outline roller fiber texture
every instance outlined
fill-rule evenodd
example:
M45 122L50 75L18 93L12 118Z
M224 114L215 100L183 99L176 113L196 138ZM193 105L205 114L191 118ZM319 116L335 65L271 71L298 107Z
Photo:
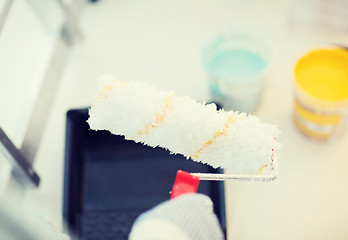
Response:
M153 147L161 147L167 149L174 154L181 154L190 159L210 165L216 168L222 168L230 170L236 173L255 173L268 164L274 151L280 148L280 144L276 141L276 137L280 134L280 130L275 126L267 123L262 123L258 117L239 112L218 110L215 104L208 104L198 101L186 96L176 96L174 92L161 91L154 85L142 82L130 81L126 82L120 81L111 76L102 76L99 81L100 85L97 97L89 110L89 116L88 123L91 129L98 130L107 130L116 135L122 135L128 140L132 140Z

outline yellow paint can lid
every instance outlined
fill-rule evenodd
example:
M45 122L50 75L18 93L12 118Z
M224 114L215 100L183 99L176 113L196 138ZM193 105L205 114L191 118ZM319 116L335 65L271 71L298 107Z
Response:
M295 67L295 79L296 85L311 96L321 100L336 101L348 100L348 51L344 49L318 49L308 53L298 61Z

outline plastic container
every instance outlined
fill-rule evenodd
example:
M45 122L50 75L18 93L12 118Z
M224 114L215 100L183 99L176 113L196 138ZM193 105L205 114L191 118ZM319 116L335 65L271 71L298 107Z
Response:
M298 129L305 135L313 139L324 142L338 137L343 134L346 123L348 107L348 51L343 49L319 49L311 51L297 62L294 72L295 78L294 120Z
M188 160L183 155L175 155L162 148L154 148L130 141L125 140L123 136L114 135L107 131L92 131L87 123L88 115L88 109L72 109L67 114L64 181L64 193L63 214L66 225L66 231L77 240L92 239L127 239L133 223L140 214L165 201L170 199L170 194L178 169L188 172L217 173L222 173L222 170L216 169L204 164ZM226 231L224 182L208 181L202 181L199 185L197 191L210 197L214 204L214 210L224 231Z
M243 111L249 113L255 112L260 103L261 97L265 83L272 56L272 50L268 40L259 32L249 29L240 28L220 35L213 39L203 50L203 63L208 75L210 89L212 101L221 103L223 108L227 110Z

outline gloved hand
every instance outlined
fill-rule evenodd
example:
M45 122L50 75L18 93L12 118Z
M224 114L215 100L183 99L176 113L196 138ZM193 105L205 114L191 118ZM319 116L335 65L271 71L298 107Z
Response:
M224 235L222 231L217 218L213 211L213 204L210 198L202 194L185 194L178 197L160 204L152 209L140 215L133 225L131 232L129 236L129 240L175 240L220 240L224 239Z

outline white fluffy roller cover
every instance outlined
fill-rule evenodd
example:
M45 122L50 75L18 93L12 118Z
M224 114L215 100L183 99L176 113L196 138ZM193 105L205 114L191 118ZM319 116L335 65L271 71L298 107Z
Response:
M230 170L236 173L258 173L270 162L272 151L277 149L281 146L275 139L280 132L278 128L269 124L261 123L258 117L231 111L218 110L215 104L202 103L185 96L177 96L172 92L160 91L156 86L142 82L131 81L127 82L120 81L110 76L102 76L100 80L100 88L97 96L89 111L88 123L93 130L108 130L115 135L124 135L126 139L154 147L160 147L170 150L171 153L180 154L195 161Z

